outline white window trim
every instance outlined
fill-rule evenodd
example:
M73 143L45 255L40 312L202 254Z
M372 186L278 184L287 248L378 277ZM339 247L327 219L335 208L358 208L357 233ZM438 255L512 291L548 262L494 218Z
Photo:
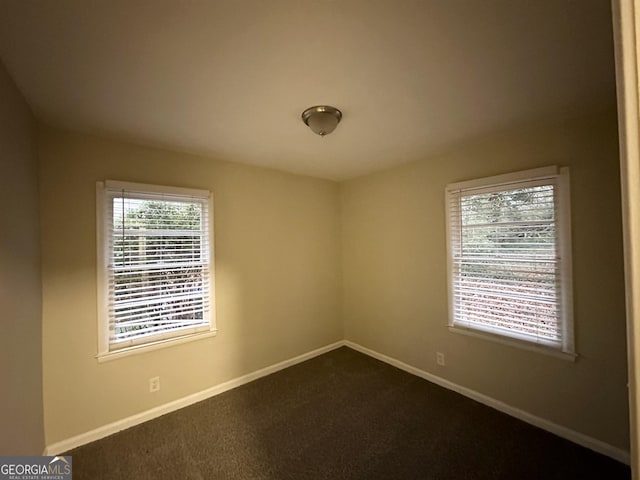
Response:
M215 280L214 234L213 211L213 197L210 191L205 190L106 180L96 182L96 230L97 260L97 287L98 351L96 358L100 363L128 356L147 352L163 348L212 337L216 335ZM104 225L106 209L105 199L107 192L112 190L124 190L138 194L151 193L164 193L170 195L177 195L199 199L208 198L210 265L210 296L209 327L197 327L196 331L186 332L182 335L165 338L159 338L144 344L137 344L115 350L109 350L109 321L107 313L108 305L107 276L108 246L104 236Z
M569 167L550 166L449 184L445 190L448 299L448 323L449 331L459 333L537 352L572 361L576 359L574 339L572 277L571 230ZM449 207L449 195L451 191L473 189L494 191L496 187L507 187L511 184L533 181L543 184L550 179L555 179L558 194L557 223L559 232L557 248L562 259L560 272L563 310L562 327L562 344L560 348L535 342L525 338L517 338L517 334L507 336L479 328L470 328L454 323L453 254L451 232L451 213Z

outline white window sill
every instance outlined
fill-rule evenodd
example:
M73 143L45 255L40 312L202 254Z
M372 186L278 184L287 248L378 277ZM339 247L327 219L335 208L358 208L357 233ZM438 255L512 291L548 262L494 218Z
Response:
M449 325L449 331L455 333L483 339L506 345L515 347L559 358L566 361L575 362L578 355L574 353L564 352L560 350L547 346L507 337L479 330Z
M217 330L205 331L207 332L194 333L172 338L164 339L141 345L137 345L99 354L96 357L99 363L110 361L125 357L144 353L181 344L204 339L216 336Z

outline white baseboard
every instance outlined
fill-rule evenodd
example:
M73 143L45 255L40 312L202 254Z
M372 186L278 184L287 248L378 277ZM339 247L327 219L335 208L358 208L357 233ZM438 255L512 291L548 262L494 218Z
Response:
M83 445L103 438L123 430L212 397L260 378L323 354L345 345L345 341L339 341L261 369L204 390L117 421L47 446L43 455L57 455Z
M393 358L350 341L345 341L344 344L348 347L372 357L443 387L456 392L490 407L580 445L629 465L630 461L630 453L624 450L597 439L537 416L515 407L509 405L468 388L464 387Z
M459 385L413 366L350 341L339 341L267 367L196 393L100 427L84 433L47 446L43 455L56 455L102 438L204 400L273 373L341 347L346 346L443 387L461 394L476 401L573 442L629 465L630 461L629 452L602 441L539 417L470 389Z

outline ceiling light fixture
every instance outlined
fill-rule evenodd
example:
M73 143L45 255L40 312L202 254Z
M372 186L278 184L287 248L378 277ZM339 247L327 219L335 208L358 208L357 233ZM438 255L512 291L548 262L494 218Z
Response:
M320 136L324 136L332 132L336 128L342 117L341 111L334 107L330 106L315 106L307 109L302 113L302 119L307 126L314 132Z

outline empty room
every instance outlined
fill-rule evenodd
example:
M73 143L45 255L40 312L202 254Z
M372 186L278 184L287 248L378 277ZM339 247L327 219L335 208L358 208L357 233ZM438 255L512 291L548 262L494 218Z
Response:
M623 41L632 24L622 12L632 1L584 0L273 0L0 0L0 358L0 478L42 478L28 468L40 463L63 479L531 479L636 478L636 436L632 306L631 220L635 203L628 200L632 133L633 69Z

